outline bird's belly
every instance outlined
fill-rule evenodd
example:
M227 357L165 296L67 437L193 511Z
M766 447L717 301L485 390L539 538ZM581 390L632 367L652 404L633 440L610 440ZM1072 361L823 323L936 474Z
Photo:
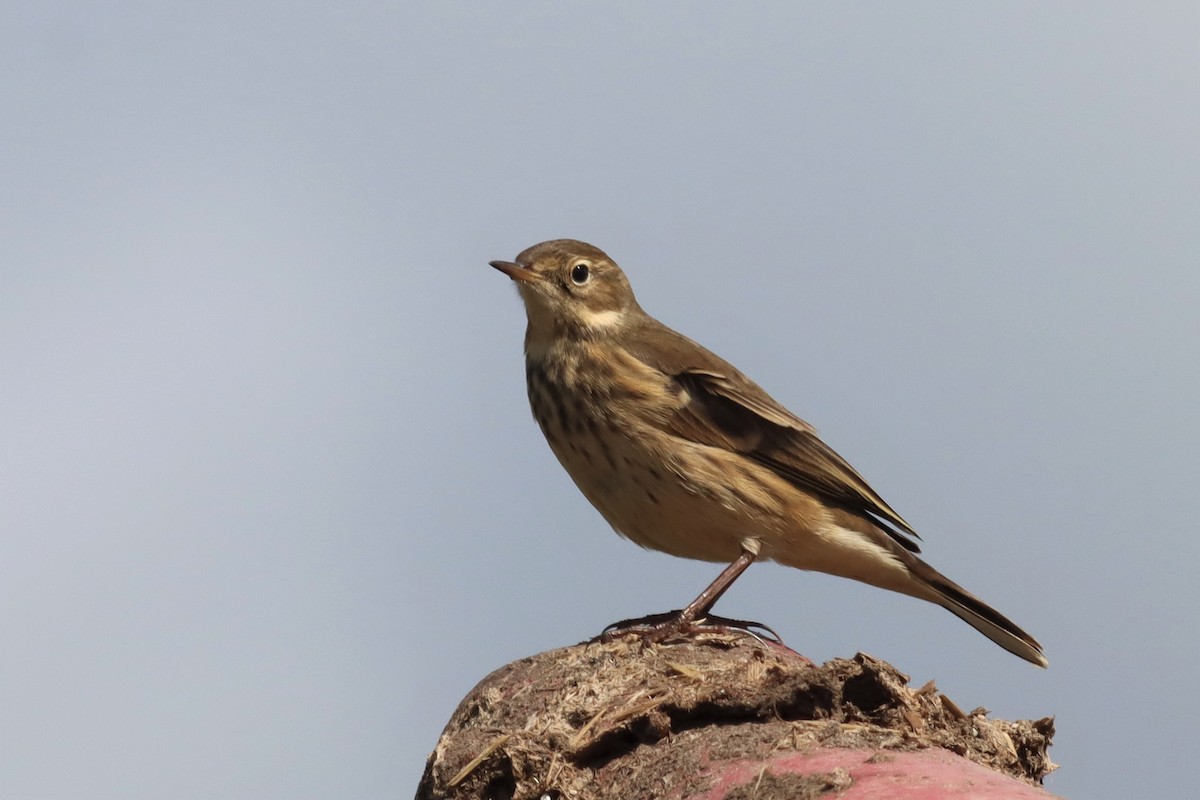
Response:
M581 491L617 532L642 546L686 558L722 562L735 560L748 540L772 540L786 527L784 501L764 490L750 470L722 456L721 452L652 430L624 431L600 425L567 435L551 426L542 426L553 451Z

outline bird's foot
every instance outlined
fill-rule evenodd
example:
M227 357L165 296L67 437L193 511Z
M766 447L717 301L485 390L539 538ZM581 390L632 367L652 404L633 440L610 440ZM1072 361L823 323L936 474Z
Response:
M733 619L712 615L691 619L682 609L616 622L606 627L599 636L592 638L591 642L607 643L629 635L636 635L646 644L691 638L698 634L712 633L732 635L748 635L764 643L768 641L782 645L782 639L772 628L760 622Z

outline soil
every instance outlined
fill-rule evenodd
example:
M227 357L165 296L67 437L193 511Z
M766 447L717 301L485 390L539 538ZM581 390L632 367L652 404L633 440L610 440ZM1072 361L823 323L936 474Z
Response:
M1034 788L1055 766L1046 755L1054 730L1053 719L1012 722L988 719L983 708L965 714L930 683L913 691L904 675L889 664L861 653L850 659L835 659L819 666L783 646L746 636L706 634L676 642L644 645L637 637L552 650L502 667L480 682L455 711L429 760L416 797L521 800L528 798L808 798L844 794L858 782L886 773L889 786L910 777L929 785L929 760L915 762L908 754L936 755L938 768L963 766L963 785L980 786L994 779L1014 787L995 796L1049 796Z

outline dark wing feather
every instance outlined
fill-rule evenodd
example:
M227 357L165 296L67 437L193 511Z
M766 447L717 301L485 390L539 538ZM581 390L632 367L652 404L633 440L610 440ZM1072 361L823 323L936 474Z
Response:
M682 406L666 421L671 433L693 441L738 452L768 468L800 488L813 493L832 504L886 523L884 530L902 546L914 553L920 550L908 536L920 538L913 528L868 485L855 469L816 436L814 428L791 413L738 370L690 340L648 318L646 325L627 339L629 353L642 362L670 376L681 390Z

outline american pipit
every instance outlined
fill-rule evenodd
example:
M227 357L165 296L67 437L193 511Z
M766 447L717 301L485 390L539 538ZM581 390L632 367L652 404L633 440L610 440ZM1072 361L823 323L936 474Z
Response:
M687 558L730 564L696 600L658 626L658 630L683 631L698 625L728 586L757 558L845 577L940 604L1010 652L1042 667L1048 664L1037 641L1014 623L919 559L914 529L876 493L850 465L816 436L815 431L727 362L646 314L638 304L626 276L604 252L582 241L556 240L534 245L513 261L490 262L515 281L528 315L525 346L528 393L533 413L554 453L582 492L617 532L644 547Z

